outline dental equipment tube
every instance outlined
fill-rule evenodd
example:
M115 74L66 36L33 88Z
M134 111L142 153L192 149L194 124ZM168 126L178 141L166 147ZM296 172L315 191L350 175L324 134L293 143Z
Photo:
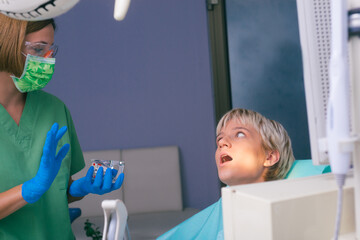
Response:
M347 47L348 32L347 19L347 1L339 0L332 0L332 7L333 15L331 27L332 31L331 54L329 71L330 73L330 93L327 114L327 133L329 157L332 171L335 175L346 175L350 167L351 152L341 151L340 142L350 138L350 118L349 73Z
M350 98L348 56L348 36L347 1L339 0L332 0L331 3L332 16L331 23L331 54L329 70L330 86L330 92L327 113L327 135L329 158L332 171L334 173L338 186L338 198L337 213L335 225L334 239L337 240L340 231L340 227L342 207L342 199L343 187L345 183L346 175L350 168L351 152L341 149L341 144L350 139Z

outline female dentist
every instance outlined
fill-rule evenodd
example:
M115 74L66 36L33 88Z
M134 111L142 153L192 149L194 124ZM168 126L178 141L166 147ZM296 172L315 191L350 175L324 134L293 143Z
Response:
M121 187L124 175L120 175L115 183L112 183L112 170L108 169L103 177L103 171L99 171L92 182L93 166L84 177L72 182L71 176L84 167L84 161L71 116L63 102L54 96L41 90L50 80L53 74L57 47L54 43L55 24L53 19L35 22L31 22L16 20L0 14L0 239L4 240L23 239L75 239L71 229L68 207L69 202L80 199L89 193L98 194L105 194Z

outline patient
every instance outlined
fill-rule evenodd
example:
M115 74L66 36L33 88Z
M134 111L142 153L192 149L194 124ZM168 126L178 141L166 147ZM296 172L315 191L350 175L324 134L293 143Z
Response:
M294 161L294 158L290 139L286 131L281 124L273 120L268 119L256 112L244 109L233 109L224 115L219 122L216 130L217 138L216 137L217 147L215 158L219 177L222 182L229 186L261 182L275 180L285 178ZM220 200L162 235L157 239L223 239L223 229L221 199Z

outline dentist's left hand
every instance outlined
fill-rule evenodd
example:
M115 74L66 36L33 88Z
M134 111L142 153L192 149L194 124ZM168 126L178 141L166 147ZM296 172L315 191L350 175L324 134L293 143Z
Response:
M112 183L112 176L117 174L117 170L108 168L106 171L105 176L103 176L103 167L99 168L93 182L92 179L94 168L95 167L91 166L88 171L85 177L81 178L77 180L72 183L69 189L69 194L74 197L82 197L90 193L101 195L108 193L112 191L120 188L123 182L124 178L124 174L120 173L115 183Z

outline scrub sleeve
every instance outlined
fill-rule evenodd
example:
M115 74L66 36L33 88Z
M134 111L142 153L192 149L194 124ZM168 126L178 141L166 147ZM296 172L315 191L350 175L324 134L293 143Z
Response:
M72 119L69 111L62 101L52 95L42 91L34 91L27 94L25 106L18 126L1 104L0 107L0 192L3 192L16 186L21 184L35 176L39 167L43 147L47 134L54 122L59 123L59 127L66 126L69 128L58 144L57 151L66 143L70 143L70 148L69 152L63 160L59 172L49 190L35 203L26 205L22 208L8 216L0 220L0 240L7 240L32 239L40 240L57 239L69 239L73 240L74 236L72 232L68 208L67 193L68 183L70 176L81 170L85 164Z

